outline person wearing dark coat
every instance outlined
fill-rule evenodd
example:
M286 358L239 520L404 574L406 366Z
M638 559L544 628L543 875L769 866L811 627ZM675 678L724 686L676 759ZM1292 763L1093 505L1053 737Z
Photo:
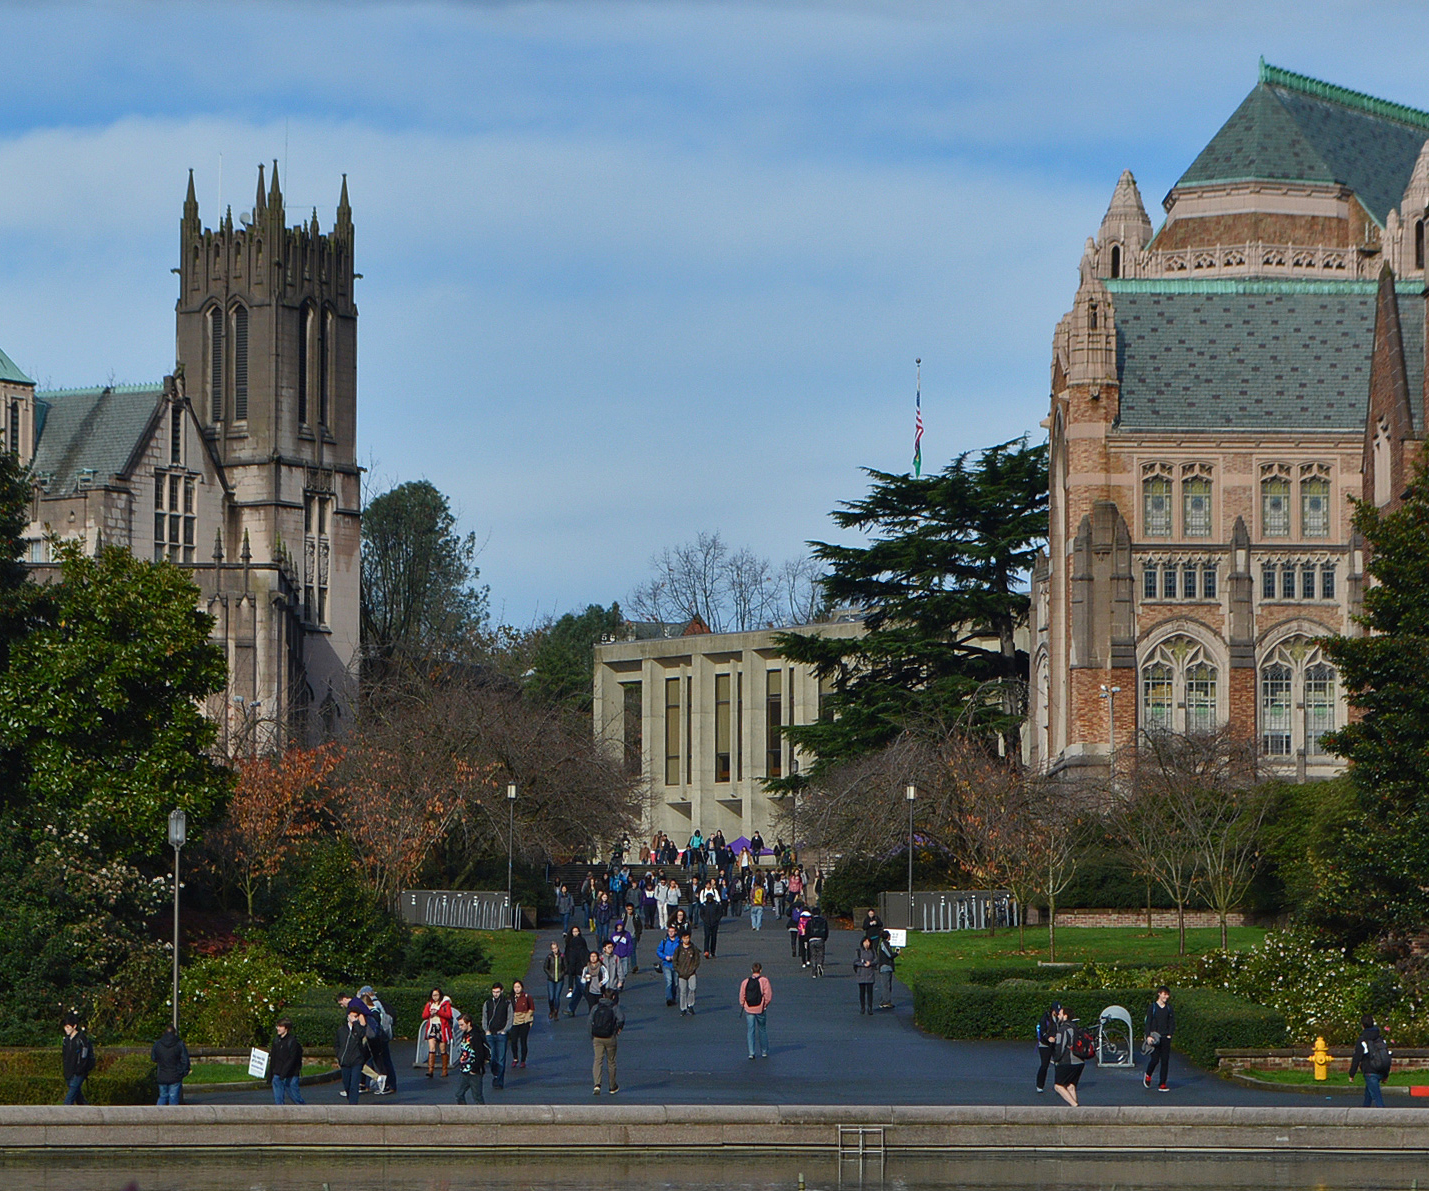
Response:
M358 1001L353 997L353 1003L348 1007L345 1021L337 1030L335 1038L335 1057L341 1072L345 1095L350 1105L356 1105L359 1101L363 1065L367 1060L366 1027L365 1020L357 1007Z
M715 958L717 953L718 933L724 913L724 905L712 883L702 893L699 909L700 918L703 927L704 943L703 953L705 958Z
M591 950L581 933L579 927L573 927L566 938L564 955L566 979L568 987L567 997L568 1007L568 1016L574 1017L579 979L581 973L587 966Z
M1143 1081L1146 1088L1151 1089L1154 1069L1160 1064L1159 1091L1164 1092L1169 1091L1168 1076L1171 1041L1175 1026L1174 1010L1170 1004L1170 989L1163 984L1157 991L1156 998L1148 1008L1145 1021L1146 1051L1149 1057Z
M303 1058L303 1048L292 1032L292 1021L285 1016L277 1022L274 1036L270 1044L270 1073L275 1105L283 1106L287 1098L299 1106L306 1103L299 1089Z
M158 1106L182 1104L182 1082L192 1068L189 1053L176 1028L171 1023L151 1048L151 1059L156 1063L158 1090Z
M1352 1082L1357 1072L1363 1075L1365 1088L1362 1106L1384 1108L1380 1081L1388 1074L1388 1070L1372 1070L1370 1063L1371 1044L1379 1041L1384 1036L1371 1015L1367 1014L1362 1017L1362 1032L1356 1044L1349 1071L1349 1078Z

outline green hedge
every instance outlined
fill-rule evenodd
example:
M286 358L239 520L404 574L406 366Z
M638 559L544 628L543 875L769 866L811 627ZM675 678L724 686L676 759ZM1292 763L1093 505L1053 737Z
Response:
M41 1051L17 1051L0 1054L0 1104L14 1105L61 1104L68 1087L62 1076L62 1061L59 1047ZM108 1055L101 1049L97 1056L97 1064L84 1086L85 1097L91 1103L101 1105L131 1105L154 1104L158 1098L154 1063L145 1055Z
M1029 963L985 966L972 968L967 973L966 980L968 984L990 987L995 986L1009 979L1033 980L1048 987L1057 979L1061 978L1067 973L1059 970L1041 969L1035 963Z
M1048 990L991 987L935 978L916 982L915 1015L920 1027L949 1039L1009 1039L1033 1041L1036 1024L1053 1001L1060 1001L1072 1016L1093 1029L1103 1008L1117 1003L1131 1011L1134 1032L1139 1032L1141 1016L1152 997L1150 989ZM1214 1067L1217 1047L1275 1047L1285 1045L1288 1033L1283 1015L1218 990L1185 988L1172 994L1177 1016L1175 1047L1200 1067Z
M343 1018L336 1005L336 996L356 992L355 988L331 986L311 989L299 1004L290 1007L284 1012L293 1021L293 1033L305 1047L332 1047L336 1031ZM420 1028L422 1010L434 985L377 987L377 995L394 1019L394 1037L415 1039ZM490 993L491 977L470 974L440 984L459 1011L477 1012Z

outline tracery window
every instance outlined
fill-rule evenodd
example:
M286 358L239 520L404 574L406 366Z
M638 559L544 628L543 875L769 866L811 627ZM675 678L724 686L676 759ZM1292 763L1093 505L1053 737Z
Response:
M1330 533L1330 483L1328 466L1321 464L1305 464L1300 469L1301 533L1303 537L1327 537Z
M1290 490L1289 467L1285 464L1267 464L1261 466L1261 523L1262 535L1266 537L1285 537L1290 535Z
M1145 535L1151 537L1170 537L1172 530L1172 491L1171 468L1169 464L1154 463L1143 466L1143 519Z
M1144 730L1161 730L1190 733L1207 733L1215 730L1221 719L1220 704L1219 666L1201 643L1180 634L1161 643L1143 663L1141 671L1141 725Z
M1183 533L1187 537L1209 537L1212 532L1212 492L1211 469L1208 464L1186 464L1182 468Z
M1296 636L1278 645L1262 663L1260 670L1260 731L1262 753L1268 757L1290 758L1303 748L1310 757L1326 755L1323 737L1337 728L1337 672L1322 656L1317 646L1308 638Z

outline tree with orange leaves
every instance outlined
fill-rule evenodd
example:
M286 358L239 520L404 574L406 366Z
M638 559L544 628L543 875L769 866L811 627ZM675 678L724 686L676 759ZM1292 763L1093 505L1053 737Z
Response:
M332 792L327 780L344 755L338 746L329 744L309 749L294 747L275 757L263 757L240 761L237 785L226 818L214 841L218 852L244 894L250 920L254 913L254 897L261 884L279 873L310 837L329 827Z

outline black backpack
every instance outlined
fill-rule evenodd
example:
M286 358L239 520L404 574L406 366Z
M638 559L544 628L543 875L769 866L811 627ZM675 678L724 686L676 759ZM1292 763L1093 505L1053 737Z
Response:
M754 975L746 980L744 991L744 999L747 1006L757 1007L762 1003L763 997L760 979Z
M1392 1054L1385 1040L1382 1035L1364 1043L1365 1053L1365 1067L1369 1072L1383 1077L1389 1074L1392 1064Z
M603 1001L595 1007L592 1013L590 1030L593 1037L608 1038L615 1036L616 1032L616 1017L613 1007L607 1002Z

